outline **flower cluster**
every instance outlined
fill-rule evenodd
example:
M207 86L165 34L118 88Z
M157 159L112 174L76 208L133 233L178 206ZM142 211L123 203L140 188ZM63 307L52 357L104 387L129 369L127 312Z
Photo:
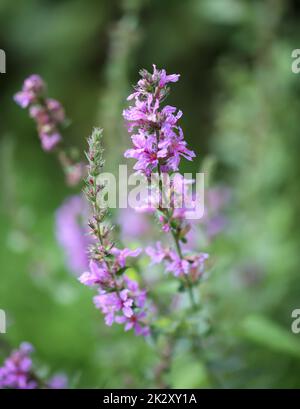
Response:
M15 94L14 98L15 102L23 108L28 108L30 117L32 117L36 123L38 132L42 147L46 151L56 151L60 163L65 173L66 181L68 185L73 186L77 185L84 177L84 164L81 162L77 162L77 158L74 150L68 153L60 145L60 149L55 149L59 144L62 145L62 136L60 130L66 123L65 115L63 107L57 100L47 97L46 92L46 85L43 79L38 75L33 74L25 80L21 91Z
M98 202L98 195L101 191L103 186L97 181L104 163L102 157L102 147L101 143L102 131L96 128L89 139L89 148L87 156L89 162L85 193L88 200L91 204L92 210L92 216L89 222L89 226L95 242L90 249L90 265L89 271L82 274L79 278L80 282L88 286L96 286L98 290L98 294L94 297L95 306L102 311L105 316L105 323L110 326L115 322L120 324L124 324L126 331L132 328L135 330L136 335L149 335L149 330L145 309L146 305L146 291L140 289L138 283L128 277L125 273L127 266L126 262L128 257L136 257L141 253L141 249L131 250L126 248L122 249L117 248L110 238L111 228L104 222L107 212L105 208L101 208Z
M120 250L113 247L108 255L111 256L118 254L110 266L106 261L97 262L91 259L88 272L83 273L79 279L84 285L91 286L96 286L98 289L98 293L94 298L94 303L97 308L100 309L105 316L105 322L109 327L115 322L121 324L125 324L125 331L134 328L136 335L149 335L149 329L144 323L144 319L147 316L143 310L146 302L146 291L140 289L138 283L121 272L126 268L126 257L130 256L135 257L140 254L141 250L137 249L133 251L126 249Z
M197 282L202 276L204 272L205 267L205 263L209 256L207 253L201 253L194 255L183 255L180 257L177 252L173 250L163 246L161 242L157 242L155 246L149 246L146 248L146 252L151 259L153 264L159 264L163 262L165 263L166 269L167 272L171 272L175 277L189 276L192 282Z
M181 157L191 160L195 157L194 152L188 149L181 128L178 124L178 120L182 116L182 112L171 106L161 107L161 103L168 93L168 83L178 81L179 74L167 75L165 70L158 70L154 64L152 74L143 69L140 73L142 78L137 83L134 93L129 96L128 100L134 100L135 104L124 111L123 115L127 123L134 147L126 151L124 157L133 158L137 159L134 169L143 173L151 184L148 188L147 203L137 210L156 213L158 219L162 226L162 230L171 234L174 240L175 250L164 248L160 241L154 248L150 246L145 250L154 263L164 263L166 271L170 272L177 278L183 278L189 292L193 306L196 307L193 291L193 287L197 284L203 273L208 254L204 253L196 254L190 254L182 249L182 244L186 244L191 227L190 223L186 219L186 212L196 208L192 190L188 187L194 182L186 179L181 175L177 173L170 178L171 173L177 172Z
M87 249L92 241L88 233L85 222L88 217L88 205L84 197L80 195L75 195L66 199L57 211L56 214L56 235L58 241L64 250L68 266L71 271L78 275L88 268L88 258Z
M36 389L40 388L57 389L62 389L67 387L67 378L63 375L57 375L47 381L44 381L38 377L34 370L33 362L30 356L33 351L32 345L24 342L20 345L19 349L13 351L9 357L4 361L4 365L0 369L0 389L8 388L11 389Z
M154 174L151 175L151 184L146 186L147 191L145 193L144 198L135 209L138 213L158 213L158 220L160 223L164 232L169 232L173 229L180 227L180 234L182 239L190 231L191 227L190 223L187 222L186 217L187 212L196 210L196 202L193 196L192 185L193 187L194 180L186 179L179 173L174 173L171 177L166 173L160 175ZM159 186L159 180L161 180L163 191L160 191Z
M65 120L65 116L64 109L58 101L54 99L48 98L45 96L46 90L46 86L42 78L38 75L32 75L25 80L21 91L14 96L15 102L23 108L28 108L30 117L34 119L37 125L39 137L40 137L42 148L46 151L52 151L62 139L61 135L59 131L59 127Z
M135 148L125 151L125 157L137 159L137 163L134 165L134 169L143 173L149 176L153 170L159 166L162 172L177 171L180 161L181 156L189 160L196 156L194 152L188 149L183 133L182 129L177 123L182 115L181 111L177 112L176 108L168 105L162 108L161 104L168 92L168 83L178 81L179 75L177 74L167 75L165 70L158 70L154 64L152 74L145 70L140 71L141 78L138 82L134 93L129 96L128 100L134 99L135 105L123 111L123 115L127 123L129 132L132 133L132 141Z

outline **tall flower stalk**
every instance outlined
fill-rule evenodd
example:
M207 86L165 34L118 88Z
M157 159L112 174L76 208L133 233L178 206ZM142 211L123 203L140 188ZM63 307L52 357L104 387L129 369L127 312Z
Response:
M193 288L199 281L204 271L204 264L208 257L207 253L193 254L186 254L182 248L182 243L188 242L186 237L192 226L185 219L187 208L175 206L178 198L184 196L186 201L192 203L192 194L188 188L189 181L185 180L183 176L179 174L172 178L169 185L165 185L166 175L172 177L173 172L177 172L182 157L190 161L195 157L195 153L187 147L181 126L177 123L182 115L181 111L170 105L161 106L169 91L169 83L178 82L179 74L168 75L164 69L159 70L153 64L153 74L145 70L140 71L141 78L136 85L133 93L128 97L129 101L134 101L133 105L124 110L123 114L134 146L125 152L124 157L137 159L134 169L144 175L149 180L156 173L159 192L158 198L150 197L150 205L144 210L155 211L162 226L162 231L170 233L173 238L175 250L164 247L159 241L154 248L149 246L146 250L153 263L165 263L166 270L179 278L182 284L188 291L192 307L197 310L197 303L194 295ZM168 199L169 206L164 206L165 199Z
M127 267L127 257L136 257L141 253L141 249L131 250L127 248L120 249L116 247L111 236L112 228L107 222L107 208L101 206L101 194L104 187L101 183L100 178L104 164L102 142L102 130L96 128L88 140L89 149L86 155L88 160L88 173L85 183L86 186L84 192L88 201L91 205L91 211L92 215L89 221L89 226L95 242L90 248L90 265L89 271L82 274L79 279L81 283L87 286L92 286L97 288L98 293L94 298L94 303L96 308L100 309L105 316L105 322L109 327L115 322L124 325L126 331L133 328L136 335L149 335L150 331L148 323L149 319L146 307L146 290L140 289L138 283L125 274Z

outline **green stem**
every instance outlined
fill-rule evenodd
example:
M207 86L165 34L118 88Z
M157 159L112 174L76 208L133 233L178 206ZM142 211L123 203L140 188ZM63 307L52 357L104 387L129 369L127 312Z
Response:
M198 306L195 299L193 288L193 286L188 276L184 275L190 300L192 308L197 312ZM170 219L170 215L168 210L161 207L163 200L162 202L163 189L161 175L161 170L160 163L158 160L157 171L158 169L159 185L159 205L164 212L168 218L169 219ZM171 228L171 231L175 244L177 252L181 260L183 260L183 256L178 236ZM156 135L157 141L157 145L159 142L159 132L157 132Z
M187 284L187 288L190 300L192 307L195 311L198 309L198 306L195 299L193 288L193 286L188 276L184 275ZM176 246L177 252L180 258L183 259L182 251L181 248L179 240L175 232L172 229L172 235Z

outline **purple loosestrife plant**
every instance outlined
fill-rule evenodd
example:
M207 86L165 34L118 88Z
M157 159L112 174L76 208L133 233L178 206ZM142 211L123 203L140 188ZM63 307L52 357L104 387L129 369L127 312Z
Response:
M158 70L153 64L153 75L144 69L140 71L141 78L138 82L135 88L135 92L128 97L128 100L134 100L135 104L124 111L123 115L127 123L134 147L125 152L125 157L130 158L135 158L138 162L134 165L134 169L140 171L149 176L154 169L159 169L163 172L177 171L182 156L191 161L195 156L194 152L187 148L182 129L178 124L178 121L182 115L182 112L171 106L167 105L162 108L161 104L169 92L168 83L173 82L177 82L179 78L179 74L167 75L165 70Z
M83 164L79 162L74 162L62 147L63 141L61 131L66 122L65 112L61 104L56 100L48 97L46 93L46 85L44 81L39 75L33 74L24 81L21 91L17 92L14 97L15 102L24 109L28 109L30 117L35 121L43 150L48 152L56 150L60 162L66 175L66 180L68 184L72 186L77 184L83 178Z
M126 109L123 113L134 147L126 151L124 157L137 159L134 169L142 173L149 179L156 171L158 176L159 193L158 197L150 197L150 205L146 206L144 210L156 211L164 232L170 232L174 240L175 249L165 249L161 243L157 243L156 248L148 247L146 251L154 263L165 263L166 271L170 272L181 280L183 285L187 288L193 307L197 309L196 301L194 297L193 288L199 281L203 274L205 262L209 256L205 253L191 255L183 251L182 244L187 242L186 237L191 227L185 219L185 207L179 208L175 205L177 196L184 191L188 198L187 186L188 182L180 174L173 178L167 187L164 183L164 175L177 171L182 157L191 160L195 157L194 151L188 149L182 130L178 122L183 113L170 105L161 106L169 91L168 83L177 82L179 78L178 74L167 75L164 69L158 70L154 64L152 74L145 70L140 71L141 78L138 82L133 93L128 97L129 101L134 101L133 105ZM165 197L169 198L170 205L166 208L162 205ZM190 194L190 202L193 195Z
M60 103L54 99L50 99L45 96L46 86L42 78L38 75L32 75L25 80L21 91L16 94L14 98L16 103L20 105L23 108L28 108L30 117L34 119L36 123L42 147L46 151L51 151L61 142L62 138L58 128L65 120L65 113Z
M42 388L47 389L63 389L67 387L67 379L65 375L57 375L47 380L41 379L37 374L31 358L31 355L34 350L31 344L23 342L18 349L14 350L9 357L5 360L3 365L0 369L0 389L38 389Z
M109 327L114 323L124 324L125 331L134 329L136 335L142 335L146 336L150 333L146 308L146 291L139 288L138 283L126 276L127 262L127 257L136 257L140 254L141 249L130 250L126 248L122 249L117 248L112 240L111 235L112 227L106 223L107 209L99 206L99 197L103 188L99 182L99 178L104 164L102 142L102 130L95 128L92 134L88 141L89 147L88 151L86 155L88 160L88 175L85 182L85 194L89 203L91 204L91 217L89 221L89 226L95 242L90 248L90 261L89 270L81 275L79 279L84 285L97 288L98 293L94 298L94 305L105 315L105 322Z

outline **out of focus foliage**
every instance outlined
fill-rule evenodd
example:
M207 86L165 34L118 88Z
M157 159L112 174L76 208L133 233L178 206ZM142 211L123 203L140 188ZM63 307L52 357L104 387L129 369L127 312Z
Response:
M66 195L75 192L65 186L61 170L55 158L42 152L33 124L11 98L30 73L40 73L48 83L50 95L62 101L72 122L66 133L67 144L75 145L83 152L87 137L93 125L105 127L108 169L116 169L117 164L124 163L121 152L130 144L120 116L132 83L136 82L138 69L153 65L181 74L181 81L175 85L168 101L184 111L183 124L187 141L197 153L198 160L192 168L188 162L182 170L195 171L209 163L215 163L209 175L212 184L222 183L230 189L231 197L226 228L209 248L214 267L204 289L202 301L210 316L212 331L203 346L197 362L183 343L176 350L168 381L175 387L300 387L300 336L291 333L291 311L300 306L299 257L299 142L300 76L291 72L291 51L299 46L299 8L296 1L276 0L175 0L71 1L29 0L16 2L2 0L0 4L0 46L7 54L7 74L0 75L1 91L1 188L0 307L8 314L8 333L0 336L2 356L8 348L26 339L35 345L38 358L54 370L65 370L76 387L154 387L153 369L159 360L151 345L120 328L105 328L101 314L91 305L91 292L82 287L66 269L62 252L55 240L54 215Z

